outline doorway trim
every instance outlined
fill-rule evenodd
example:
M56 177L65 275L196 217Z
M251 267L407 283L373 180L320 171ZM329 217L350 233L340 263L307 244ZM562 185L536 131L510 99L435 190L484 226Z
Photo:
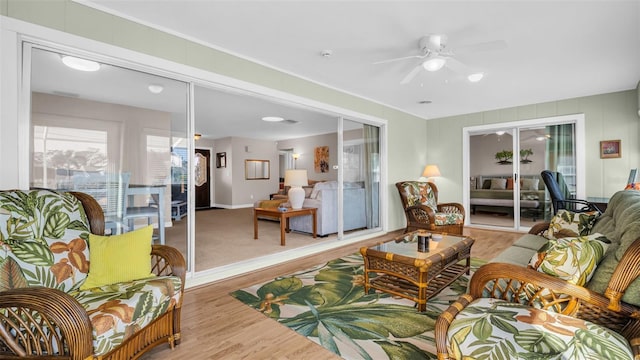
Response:
M505 229L505 227L501 227L486 225L470 224L470 159L469 155L470 151L470 136L477 132L483 132L495 130L503 130L506 128L512 128L515 130L526 127L555 125L571 123L575 124L576 164L576 173L577 177L576 190L576 194L578 198L586 198L586 186L585 182L586 172L586 140L585 117L584 113L530 119L465 127L463 129L463 182L463 205L465 208L465 226L493 229ZM514 225L512 229L519 230L528 230L520 228L519 218L514 216Z

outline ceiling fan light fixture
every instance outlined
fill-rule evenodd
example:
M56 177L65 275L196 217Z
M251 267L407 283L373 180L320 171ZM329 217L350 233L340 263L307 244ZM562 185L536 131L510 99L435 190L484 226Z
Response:
M471 74L468 76L468 80L473 83L478 82L484 77L484 74L482 72L478 72L478 73Z
M446 62L447 61L443 58L439 57L435 57L425 61L422 65L425 70L432 72L440 70L445 64Z
M156 94L158 94L162 92L164 88L162 85L158 84L150 84L149 86L148 84L148 89L151 93Z
M66 55L61 57L61 59L64 64L69 67L73 69L81 71L90 72L98 71L100 68L100 64L97 62L85 59L75 57Z
M271 122L279 122L284 120L284 118L276 116L264 116L266 117L262 117L263 122L264 121Z

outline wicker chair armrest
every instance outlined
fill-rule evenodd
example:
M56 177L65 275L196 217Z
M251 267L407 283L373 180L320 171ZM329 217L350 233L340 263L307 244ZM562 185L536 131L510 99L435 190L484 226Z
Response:
M438 359L441 360L445 359L446 360L450 359L448 351L448 330L450 325L460 312L475 299L469 294L462 295L443 312L439 316L436 321L434 329L434 337L436 345Z
M632 243L625 252L617 266L605 291L605 296L610 299L609 309L616 311L620 310L620 301L629 285L640 275L640 246L640 237Z
M76 197L82 204L86 215L89 221L90 229L91 233L98 235L104 235L105 227L105 222L103 210L99 203L95 199L95 198L88 194L80 192L70 191L69 193Z
M184 289L186 270L186 263L184 257L176 248L165 245L153 245L151 254L152 256L152 272L159 276L179 276L182 282L182 288Z
M548 222L544 222L542 223L538 223L533 225L530 229L528 233L530 234L537 235L541 235L545 232L544 231L548 230L550 223Z
M73 297L59 290L41 287L33 287L8 290L0 292L0 341L17 356L23 357L38 356L50 356L57 352L66 350L70 359L76 360L87 359L93 354L92 333L92 325L86 311ZM26 335L20 339L16 338L16 333ZM61 335L57 336L49 336L56 333Z
M608 310L609 299L602 295L591 291L583 287L571 284L563 280L517 265L502 263L490 263L480 267L473 275L469 287L469 293L462 296L440 315L436 322L435 329L435 339L439 359L448 359L448 345L447 332L450 325L458 314L470 303L476 299L483 297L490 297L516 303L534 306L538 308L546 309L593 322L607 327L623 335L629 342L635 355L640 355L640 308L626 303L620 303L620 309L616 311Z
M437 206L439 212L450 213L456 213L465 214L465 210L463 205L459 203L438 203Z
M547 309L551 309L567 315L574 316L579 312L579 317L588 316L585 312L596 308L600 309L600 316L606 316L605 313L611 316L623 316L631 318L640 319L640 308L621 302L619 311L607 310L610 300L603 295L573 284L569 283L564 280L527 268L518 265L502 263L490 263L482 266L474 273L469 286L469 293L474 298L486 297L487 291L494 298L531 305ZM576 306L579 302L581 306Z

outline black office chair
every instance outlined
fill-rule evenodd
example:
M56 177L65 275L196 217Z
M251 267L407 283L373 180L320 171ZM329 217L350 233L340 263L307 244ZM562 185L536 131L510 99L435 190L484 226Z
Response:
M575 212L597 211L599 213L603 212L596 206L592 203L585 200L567 198L569 194L567 186L561 173L545 170L541 172L541 176L551 197L554 214L556 214L561 208ZM560 184L563 184L564 191L561 190Z

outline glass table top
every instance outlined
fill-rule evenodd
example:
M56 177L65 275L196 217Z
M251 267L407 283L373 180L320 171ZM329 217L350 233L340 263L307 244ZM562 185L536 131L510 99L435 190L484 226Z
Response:
M447 234L443 234L421 230L407 233L370 247L369 249L378 251L391 253L418 259L425 258L464 240L466 237ZM427 245L425 251L418 251L418 241L419 237L427 237L431 234L431 239L426 241Z

